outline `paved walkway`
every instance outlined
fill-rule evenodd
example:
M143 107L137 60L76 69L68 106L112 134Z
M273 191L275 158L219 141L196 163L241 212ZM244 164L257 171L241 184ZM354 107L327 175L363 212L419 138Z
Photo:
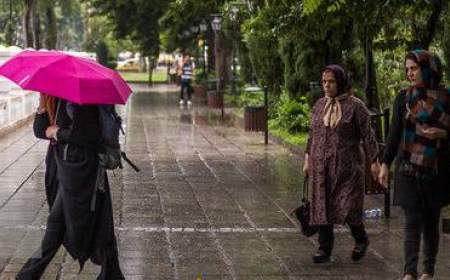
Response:
M394 207L392 220L372 220L367 222L371 242L370 251L364 260L356 264L349 259L353 243L345 226L337 229L336 246L332 263L323 265L312 265L311 256L317 245L315 238L305 238L299 234L297 226L287 212L297 205L298 187L302 178L300 171L301 159L284 148L273 143L266 147L262 143L263 137L255 133L247 133L237 128L208 124L215 114L197 105L190 109L177 106L177 94L165 87L153 88L151 92L146 87L139 87L124 112L127 135L123 145L129 156L143 169L137 174L128 167L111 175L116 226L122 267L127 279L271 279L398 279L402 268L402 217ZM47 143L33 137L30 125L0 139L0 279L12 279L20 267L39 245L48 212L43 185L44 167L43 160ZM79 276L77 265L62 248L45 274L44 279L94 279L99 268L89 263ZM450 262L449 239L443 236L436 279L450 279ZM381 198L369 197L367 207L381 206Z

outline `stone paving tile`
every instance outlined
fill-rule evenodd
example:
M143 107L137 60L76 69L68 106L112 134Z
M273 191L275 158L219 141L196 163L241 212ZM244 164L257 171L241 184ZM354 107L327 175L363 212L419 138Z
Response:
M403 218L401 210L393 206L391 219L368 220L366 224L371 242L367 256L360 262L354 263L349 259L353 243L347 227L336 226L336 244L331 264L313 265L310 258L317 248L316 238L306 238L300 235L295 221L288 215L290 210L298 205L303 176L299 171L302 159L276 144L262 145L262 134L245 132L240 129L221 124L212 117L216 112L196 105L189 109L177 106L177 92L164 87L154 88L149 92L147 87L135 86L136 91L127 108L118 107L123 114L127 135L121 139L128 156L142 169L138 174L125 164L124 169L109 173L121 265L127 279L172 279L177 280L192 279L263 280L340 279L398 279L403 265L402 254ZM48 213L43 184L45 168L43 163L47 142L35 139L29 125L0 138L0 158L4 159L0 164L0 279L12 279L25 261L40 244ZM78 264L61 248L42 279L95 279L100 267L88 262L82 273L78 274ZM450 279L448 236L443 235L438 260L436 279ZM382 196L369 196L366 200L366 208L382 206Z

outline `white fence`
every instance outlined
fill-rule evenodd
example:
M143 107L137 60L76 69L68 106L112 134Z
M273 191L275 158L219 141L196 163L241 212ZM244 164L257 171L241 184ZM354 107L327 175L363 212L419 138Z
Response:
M0 76L0 131L7 127L13 127L18 123L30 117L35 112L39 102L39 96L37 92L23 90L13 82L2 76ZM14 47L4 47L0 46L0 65L1 65L10 58L22 51L20 48ZM80 52L68 52L69 54L93 59L95 60L95 54Z

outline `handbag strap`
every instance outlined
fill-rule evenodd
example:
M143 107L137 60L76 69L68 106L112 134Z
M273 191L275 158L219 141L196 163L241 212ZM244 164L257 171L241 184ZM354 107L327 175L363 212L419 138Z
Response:
M309 196L309 187L308 180L309 182L309 177L307 174L304 178L303 185L303 191L301 200L303 201L304 200L308 200Z

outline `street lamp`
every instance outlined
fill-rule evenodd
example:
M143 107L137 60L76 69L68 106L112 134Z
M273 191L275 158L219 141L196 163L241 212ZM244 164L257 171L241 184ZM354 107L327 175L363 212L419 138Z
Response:
M237 19L237 17L239 12L239 8L236 6L234 5L230 7L230 18L234 23Z
M220 77L220 71L218 71L217 66L217 58L218 60L217 53L218 49L217 48L219 42L217 34L221 30L222 18L221 14L211 14L212 19L211 24L212 29L215 35L215 47L214 45L216 58L215 61L216 65L216 69L218 76L218 80L216 84L216 87L217 95L219 95L221 100L221 116L223 120L224 114L224 104L223 91L221 90L222 86L222 77Z
M189 37L191 33L189 31L185 30L184 32L183 30L182 36L185 37Z
M213 30L215 34L221 30L222 17L221 14L212 14L211 17L213 18L211 24L212 30Z
M205 77L206 80L208 76L206 69L207 69L206 63L207 61L206 42L207 38L206 34L207 30L207 25L205 21L203 20L199 25L200 34L201 32L203 35L203 73Z
M231 4L229 11L229 12L231 23L233 33L232 40L232 68L231 89L231 94L234 95L236 94L236 75L237 77L236 70L236 51L237 49L236 44L239 25L238 18L239 13L239 9L240 8L235 5Z
M192 26L190 29L191 32L195 34L196 33L198 33L199 29L200 28L196 26Z

